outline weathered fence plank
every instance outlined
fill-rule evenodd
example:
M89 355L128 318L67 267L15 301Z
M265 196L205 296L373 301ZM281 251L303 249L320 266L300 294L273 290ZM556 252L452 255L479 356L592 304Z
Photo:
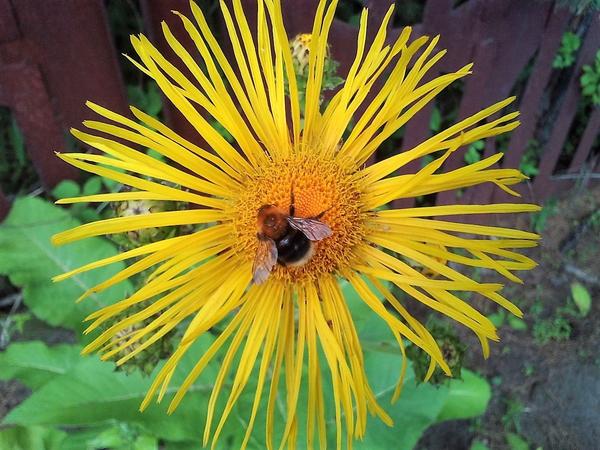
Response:
M28 64L13 64L0 68L0 88L5 92L2 97L6 97L17 122L25 137L25 143L29 157L45 185L52 186L63 179L76 177L77 172L75 168L62 164L57 164L54 152L60 150L64 147L64 141L51 106L51 101L45 88L43 76L35 65Z
M579 143L574 157L569 168L568 172L573 173L578 172L586 168L585 163L589 156L600 129L600 108L595 108L587 124L584 132ZM592 169L591 167L587 167L588 171Z
M24 132L27 151L45 186L49 188L62 179L76 177L80 173L54 156L54 151L64 151L67 146L66 135L70 127L80 125L82 120L91 115L84 102L90 99L120 112L127 112L124 88L107 24L103 1L99 0L82 1L52 0L41 2L34 0L14 0L7 4L6 0L1 0L0 9L9 7L13 18L13 32L0 34L4 38L0 44L0 101L12 110L20 127Z
M565 90L564 97L559 115L553 125L552 131L540 162L539 173L533 184L534 192L537 198L544 199L558 191L560 183L553 183L552 176L563 148L577 110L578 103L581 97L581 89L579 83L579 78L583 65L591 63L600 45L600 18L596 17L585 38L574 69L576 76L572 76Z

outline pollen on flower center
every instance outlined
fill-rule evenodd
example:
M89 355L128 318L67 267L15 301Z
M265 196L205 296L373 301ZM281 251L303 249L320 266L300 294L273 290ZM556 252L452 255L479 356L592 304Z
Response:
M333 272L351 262L353 247L362 239L364 219L360 209L360 194L350 174L333 160L325 160L314 155L299 155L274 162L261 168L257 176L250 178L246 181L246 188L236 205L234 225L241 251L247 259L252 260L256 254L257 244L257 216L259 208L266 204L274 204L288 212L290 206L292 187L294 192L295 216L305 218L314 217L325 211L320 220L331 228L333 235L315 244L315 253L305 265L298 267L287 267L277 264L271 275L274 278L293 282L313 279L320 274Z

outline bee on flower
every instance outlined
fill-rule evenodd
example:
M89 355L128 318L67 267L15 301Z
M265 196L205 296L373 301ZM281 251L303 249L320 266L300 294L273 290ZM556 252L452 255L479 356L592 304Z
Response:
M149 240L114 257L101 260L56 277L57 281L116 261L131 260L129 267L89 290L84 297L148 270L147 282L131 295L90 315L88 331L103 330L85 349L86 353L98 351L122 364L152 346L183 323L187 324L178 344L157 375L141 407L164 397L179 362L197 340L218 326L220 332L172 398L168 411L173 411L216 355L223 355L209 403L203 441L215 445L237 400L255 373L255 394L243 446L248 444L259 411L265 411L268 449L274 448L273 439L295 449L299 427L306 427L307 448L325 444L326 408L334 413L337 449L364 435L369 412L391 426L391 420L369 385L360 341L339 283L345 279L394 336L403 355L405 339L430 356L425 379L437 369L450 376L451 370L433 334L411 314L411 303L418 302L474 331L487 357L490 341L499 340L494 324L454 292L473 291L520 317L522 312L500 293L503 284L476 282L454 268L456 264L493 270L510 281L520 282L514 271L532 269L536 263L514 250L535 246L538 235L515 229L459 223L442 219L450 215L513 213L537 211L536 205L513 203L381 209L395 200L490 183L516 195L510 187L526 178L518 170L493 168L501 153L455 170L443 171L443 163L459 148L518 127L517 112L501 114L514 98L495 103L415 146L369 166L365 164L380 145L446 87L471 73L471 64L425 82L426 75L445 53L435 50L439 38L412 38L409 27L388 44L387 31L393 8L386 14L370 46L366 46L367 10L361 15L356 56L345 80L328 102L322 102L329 56L328 36L337 2L319 1L312 32L291 41L286 33L279 0L258 0L256 29L251 29L239 0L233 0L233 8L220 4L235 58L227 58L199 7L192 2L190 19L176 12L202 60L196 61L163 23L164 36L178 59L190 70L185 75L143 35L130 38L138 57L131 62L156 82L166 98L180 110L207 145L185 139L157 119L132 106L133 120L88 101L88 106L104 119L84 122L87 131L73 130L75 137L102 152L58 154L67 163L130 187L129 191L63 199L59 203L90 202L170 202L190 207L128 215L85 224L55 235L54 244L61 245L89 237L181 226L196 227L192 233ZM396 174L411 161L430 155L439 155L416 173ZM276 401L286 406L282 431L274 436ZM306 421L301 421L298 413L301 387L307 385ZM234 138L229 142L212 126L217 122ZM325 405L324 389L332 389L332 405ZM148 148L164 157L161 161L145 153ZM400 372L394 398L399 396L403 376ZM222 395L228 396L223 408L216 407ZM392 286L411 299L401 300Z

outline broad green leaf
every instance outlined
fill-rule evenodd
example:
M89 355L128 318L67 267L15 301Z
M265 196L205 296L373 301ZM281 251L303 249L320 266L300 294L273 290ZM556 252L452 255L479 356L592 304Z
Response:
M135 441L133 446L133 450L158 450L158 441L155 437L148 435L140 435Z
M124 265L120 263L97 269L58 283L52 283L51 277L96 260L114 255L117 251L110 242L102 238L93 238L60 247L54 247L50 241L51 236L58 232L77 226L79 222L71 217L67 211L38 198L25 197L16 200L7 218L0 226L0 274L8 275L13 284L22 288L25 303L37 317L53 325L76 329L82 329L81 320L99 307L121 299L131 290L130 282L124 282L101 293L92 295L82 303L76 305L75 300L86 290L123 269Z
M151 405L143 414L138 409L154 377L144 377L138 372L128 375L123 372L115 372L113 363L99 361L96 356L84 358L64 375L58 376L43 386L8 414L3 421L8 424L60 426L108 426L117 422L140 428L147 434L163 439L175 441L194 441L198 444L201 437L201 427L204 423L208 398L212 386L208 381L214 379L215 372L218 368L218 361L208 367L206 377L202 377L193 385L177 410L171 415L166 415L166 405ZM181 362L165 397L166 404L181 384L185 376L207 347L209 338L202 342Z
M88 448L97 449L112 448L124 446L127 442L127 436L124 436L121 427L117 426L113 426L103 431L93 438L86 443Z
M82 194L85 195L92 195L100 193L102 186L102 181L101 177L97 176L92 176L84 183Z
M71 180L62 180L59 184L55 186L51 193L53 197L57 199L69 197L75 197L80 195L80 187L75 181Z
M111 179L102 177L101 179L104 186L109 192L117 192L120 185L118 182Z
M583 317L587 316L591 308L591 304L592 300L589 291L581 283L577 282L573 282L571 285L571 294L576 305L580 312Z
M80 347L69 345L60 345L48 347L42 342L29 341L31 342L15 343L9 346L4 352L0 353L0 379L17 379L31 389L38 389L49 381L57 376L65 374L70 368L80 361Z
M62 431L50 428L36 426L28 427L16 426L0 430L0 450L63 450L62 444L67 434Z
M87 428L80 429L76 431L70 430L61 445L61 450L95 450L90 444L94 439L109 428L103 427L85 427Z
M473 418L481 415L486 411L491 395L491 389L489 384L486 379L468 370L463 368L461 372L462 380L458 379L454 379L450 380L447 399L437 418L438 421Z
M194 449L194 447L199 445L195 442L175 442L167 441L161 446L162 450L185 450ZM253 450L250 446L247 450Z

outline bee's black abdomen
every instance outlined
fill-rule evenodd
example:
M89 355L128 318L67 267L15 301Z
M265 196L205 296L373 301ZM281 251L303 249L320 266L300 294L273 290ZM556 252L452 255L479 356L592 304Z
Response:
M296 263L302 260L310 252L312 243L302 232L290 228L287 234L276 242L278 253L278 262L283 265L288 265Z

